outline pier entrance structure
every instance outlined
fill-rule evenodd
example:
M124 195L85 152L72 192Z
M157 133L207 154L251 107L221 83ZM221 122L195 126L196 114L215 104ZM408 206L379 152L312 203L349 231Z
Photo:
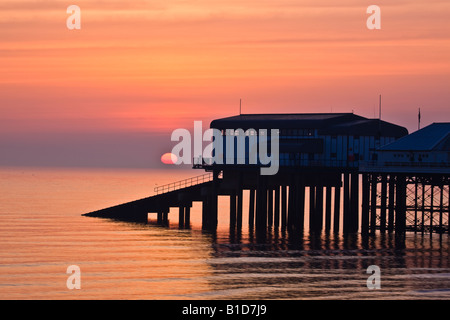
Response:
M234 160L227 164L218 164L194 158L194 168L208 172L196 177L156 188L153 196L89 213L84 215L131 221L147 221L149 213L157 213L158 223L167 224L169 208L179 208L179 227L190 227L190 209L194 201L202 202L202 225L204 229L216 230L218 218L218 196L228 196L230 203L230 228L242 228L243 214L247 214L249 227L265 231L270 227L299 231L307 227L313 232L327 231L362 232L366 233L378 228L382 230L402 232L414 226L415 230L442 232L448 231L449 191L449 124L434 125L409 135L406 128L377 119L369 119L350 113L310 113L304 114L244 114L212 121L210 126L222 132L224 158L231 155L227 151L226 139L228 134L235 135L238 128L243 130L247 140L260 129L276 129L279 137L279 171L273 175L260 175L260 165ZM243 192L248 193L249 206L243 209ZM264 137L268 142L268 150L270 154L270 137ZM232 157L239 157L238 153L234 152Z

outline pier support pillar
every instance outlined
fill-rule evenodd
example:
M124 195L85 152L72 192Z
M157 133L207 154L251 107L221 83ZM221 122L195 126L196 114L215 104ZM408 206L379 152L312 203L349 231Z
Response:
M422 214L421 229L422 235L425 231L425 210L426 212L425 205L426 201L424 200L426 199L425 195L425 191L426 185L424 181L422 181Z
M434 188L433 181L430 187L431 194L430 195L430 233L431 235L433 231L433 227L434 209Z
M309 202L309 227L310 231L314 231L315 229L316 224L315 219L315 212L316 200L315 202L316 194L316 190L315 185L310 185Z
M162 213L162 211L158 211L157 214L157 224L162 224L163 211Z
M395 206L395 176L391 174L389 175L388 190L388 222L387 229L389 233L392 233L394 229Z
M242 183L241 183L237 192L237 215L236 220L237 228L238 230L242 229L243 208L243 194Z
M288 226L288 230L290 231L294 230L295 218L295 217L297 213L296 206L297 202L296 195L296 191L297 189L295 176L291 176L289 187L289 196L287 224Z
M249 228L253 228L254 227L255 215L255 196L256 190L254 189L250 189L249 192L249 219L248 217L249 223Z
M397 175L396 198L396 204L395 229L396 233L404 233L406 229L406 177L403 175Z
M202 203L202 228L203 230L207 230L208 228L208 209L209 211L208 205L208 201L209 197L204 197Z
M417 233L418 227L418 188L418 179L419 178L415 177L414 182L414 232Z
M323 203L324 199L323 197L324 193L323 191L324 189L322 184L319 180L316 189L315 209L315 213L314 224L315 222L314 230L317 232L321 232L323 225L323 213L324 215L323 208Z
M261 231L267 229L267 208L268 210L267 201L267 176L258 175L257 189L256 200L256 229Z
M162 220L163 224L168 224L168 214L170 210L169 209L168 207L167 209L163 211Z
M277 228L280 226L280 186L277 185L275 188L274 203L274 227Z
M184 211L184 227L186 228L190 228L190 211L192 204L189 204L185 206Z
M286 185L282 185L281 188L281 226L282 230L285 230L286 228L287 220L286 222L287 212L287 203L288 199L287 194L287 187Z
M359 226L359 174L357 173L352 173L351 176L351 190L350 207L350 211L351 213L349 217L350 218L349 225L349 231L350 233L354 233L358 232Z
M325 189L326 194L325 205L325 231L328 232L331 230L331 210L332 190L331 186L326 186L326 191Z
M386 219L387 199L387 178L386 174L382 174L381 177L381 194L380 215L380 231L385 233L386 229Z
M296 208L296 217L294 225L296 230L303 230L304 228L305 203L305 182L303 176L299 175L296 180L297 181L296 200L297 201Z
M371 177L367 174L363 174L362 177L362 205L361 226L361 232L366 235L369 231L369 211L370 205L369 207L370 197L370 183L369 178Z
M377 183L378 177L377 179L377 174L373 173L371 177L371 197L370 202L371 200L370 217L370 228L371 232L375 232L376 226L376 222L377 202Z
M208 196L208 206L207 229L211 231L215 230L217 229L218 217L218 200L219 178L219 171L214 171L213 174L213 185L209 195Z
M233 229L236 227L237 209L236 193L232 192L230 196L230 228L234 228Z
M185 215L184 213L185 207L182 205L180 205L179 208L179 228L183 228L184 226L184 219Z
M340 229L340 217L341 203L340 198L341 200L341 185L333 187L335 188L334 204L333 229L334 233L339 233Z
M343 229L344 233L348 233L350 229L349 227L351 214L350 199L350 174L348 173L344 173L343 176Z
M268 194L268 219L267 223L270 228L273 224L273 217L274 213L273 204L273 190L271 187L267 190Z

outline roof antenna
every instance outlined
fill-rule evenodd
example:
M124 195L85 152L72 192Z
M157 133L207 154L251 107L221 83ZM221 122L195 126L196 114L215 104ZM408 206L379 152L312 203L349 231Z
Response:
M418 114L418 130L420 130L421 115L421 112L419 107Z
M381 95L380 93L379 98L379 120L381 120L381 114L382 106L381 101L382 103Z

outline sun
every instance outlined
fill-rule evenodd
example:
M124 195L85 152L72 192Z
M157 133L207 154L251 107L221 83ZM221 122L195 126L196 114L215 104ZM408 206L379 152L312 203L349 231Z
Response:
M161 156L161 162L165 164L175 164L177 162L178 158L177 156L171 153L166 153Z

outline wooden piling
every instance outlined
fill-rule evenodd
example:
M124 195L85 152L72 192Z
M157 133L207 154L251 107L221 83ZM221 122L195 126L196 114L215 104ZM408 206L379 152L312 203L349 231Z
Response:
M382 174L381 177L381 194L380 215L380 230L381 232L385 232L386 228L386 222L387 202L387 178L386 174Z
M267 177L265 176L259 175L257 180L256 207L256 229L262 231L267 230L267 207L268 209L267 202Z
M287 204L288 200L287 193L287 187L286 185L282 185L281 188L281 226L282 230L285 230L286 228L287 220L286 222L287 214Z
M371 232L375 232L376 227L376 223L377 203L377 179L378 181L377 174L376 174L375 173L371 175L371 199L370 218L370 228Z
M315 202L316 194L316 190L315 185L311 185L309 188L309 227L310 231L314 231L316 222L315 221L315 212L316 200Z
M350 180L349 173L344 173L343 176L344 176L343 183L343 229L344 233L348 233L349 231L350 218L351 214L350 203Z
M418 227L417 223L418 221L418 180L416 176L414 183L414 233L417 233Z
M236 209L237 204L236 197L236 193L232 192L230 195L230 228L235 228L236 226L237 210Z
M325 189L326 194L325 205L325 231L329 232L331 229L331 204L332 196L331 194L332 190L331 186L326 186L326 191Z
M303 177L299 175L296 180L297 181L296 196L296 202L297 200L296 209L296 218L294 224L296 230L303 230L304 228L305 203L305 184L304 179Z
M361 230L363 234L367 234L369 230L369 218L370 210L369 212L370 204L369 206L370 200L370 183L369 178L371 177L367 174L363 174L362 177L362 204L361 225Z
M323 190L324 190L322 183L319 181L316 187L315 211L315 217L314 221L315 225L314 228L316 232L321 232L321 231L323 227L323 215L324 213L323 208L324 194Z
M271 186L267 191L268 193L268 213L267 218L268 218L267 222L269 227L272 227L273 225L273 217L274 213L273 202L273 190Z
M183 228L184 226L184 216L185 218L184 211L185 207L183 205L179 205L179 220L178 218L179 224L179 228Z
M341 185L334 187L335 196L334 197L334 209L333 216L334 214L333 225L333 229L334 233L338 233L340 230L340 212L341 206L340 208L341 200L340 202L341 196Z
M390 234L394 229L395 208L395 177L392 173L389 176L389 183L388 190L389 188L388 195L388 225L387 229Z
M396 196L395 229L396 233L404 233L406 229L406 177L403 175L397 175Z
M425 195L426 185L424 181L422 183L422 214L421 229L422 235L425 231L425 203L426 205Z
M204 230L208 229L208 198L210 197L204 197L202 201L202 229Z
M274 201L274 227L277 228L280 226L280 186L276 186L275 190Z
M431 235L433 231L433 227L434 203L434 186L435 185L431 184L430 193L430 233Z
M168 223L168 216L169 210L167 207L167 209L163 211L162 220L163 223L166 224Z
M184 213L184 227L186 228L190 228L190 209L192 205L193 204L187 204L189 205L185 206Z
M162 211L158 211L157 214L157 224L162 224L163 211L162 213Z
M219 182L219 171L214 171L213 176L214 174L213 181L213 187L209 196L208 203L208 230L215 230L217 229L218 219L218 204Z
M240 184L240 185L237 192L237 207L236 226L238 230L242 229L243 208L243 193L242 184Z
M294 229L295 221L295 217L297 213L296 206L297 203L296 198L296 189L297 191L296 184L296 180L294 176L291 176L289 188L289 194L288 211L288 215L287 220L288 230L291 231Z
M252 228L254 227L255 215L255 196L256 190L254 189L250 189L249 194L249 228L253 229Z
M351 181L350 204L350 211L349 232L354 233L358 231L359 223L359 174L355 172L354 171L351 175Z

